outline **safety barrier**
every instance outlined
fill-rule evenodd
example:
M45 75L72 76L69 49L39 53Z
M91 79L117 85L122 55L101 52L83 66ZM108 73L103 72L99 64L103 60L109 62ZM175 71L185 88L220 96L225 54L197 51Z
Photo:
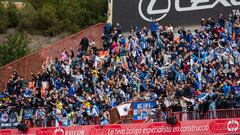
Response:
M32 119L28 120L24 120L24 118L21 123L26 125L30 128L35 127L56 127L57 125L61 126L62 124L62 122L56 123L56 120L55 119L49 120L48 121L45 126L44 122L45 123L43 119L39 119L38 122L37 122ZM94 117L90 119L88 119L89 125L98 125L99 123L99 117ZM10 127L4 128L0 127L0 129L13 129L17 127Z
M196 111L180 112L174 112L170 113L170 116L176 116L178 120L182 121L189 120L194 120L211 119L216 119L233 118L239 118L240 116L240 110L238 109L219 109L214 111L200 112Z
M178 122L179 121L190 121L203 120L224 119L233 119L240 118L240 110L238 109L222 109L214 111L209 111L204 113L192 111L186 112L171 112L171 110L165 110L163 111L159 109L157 109L155 115L146 119L142 120L135 120L134 121L132 112L129 111L128 116L124 116L120 117L117 110L115 108L114 111L110 111L109 114L110 114L109 121L112 124L129 124L138 123L159 122L166 122L167 117L177 116L176 117ZM2 111L2 117L0 120L0 129L7 129L16 128L18 124L23 123L21 124L26 124L29 128L34 127L55 127L59 125L62 125L62 122L60 121L56 123L56 119L51 117L41 118L36 118L34 109L28 108L26 109L22 109L19 114L16 111L12 110L6 111ZM98 125L100 120L99 117L87 117L87 125ZM78 122L74 120L76 118L72 118L73 122L72 121L71 126L80 124Z
M102 31L104 24L100 23L98 24L90 27L80 32L70 36L62 40L61 40L50 46L42 49L29 55L22 58L4 66L0 68L0 91L2 91L6 88L7 82L9 79L13 71L17 71L19 75L23 77L28 80L31 76L30 72L36 73L40 71L41 71L41 66L48 56L49 57L55 58L60 56L61 52L65 47L67 52L68 51L72 48L77 50L80 41L82 37L86 36L89 40L95 40L97 47L101 48L102 46L102 38L101 40Z
M156 122L162 122L166 121L166 118L169 117L175 116L176 117L178 121L193 120L198 120L215 119L234 118L240 118L240 108L224 109L219 109L204 111L198 111L200 110L193 111L195 110L173 112L173 110L169 108L167 109L162 110L161 108L153 108L155 107L151 108L147 111L151 111L152 108L154 112L154 114L152 117L153 121ZM113 124L119 124L138 123L143 123L147 121L148 120L134 120L134 110L133 103L144 103L144 102L148 103L151 101L129 101L129 102L122 103L125 104L131 103L130 109L127 116L123 116L121 117L118 111L117 107L113 107L109 112L110 116L110 123ZM193 107L191 105L189 106L185 107L189 109ZM145 110L147 109L146 107Z
M178 121L182 121L201 120L218 119L235 118L240 118L240 109L218 109L214 111L201 112L197 111L178 112L173 112L170 110L166 110L162 111L161 109L157 109L155 116L153 119L154 122L165 122L167 117L171 117L174 116L176 117ZM133 121L131 112L130 111L129 116L121 117L120 117L114 113L113 113L110 111L111 116L115 118L112 121L111 119L111 123L118 124L138 123L145 123L146 121L147 120L143 120L137 121L139 120L134 120Z

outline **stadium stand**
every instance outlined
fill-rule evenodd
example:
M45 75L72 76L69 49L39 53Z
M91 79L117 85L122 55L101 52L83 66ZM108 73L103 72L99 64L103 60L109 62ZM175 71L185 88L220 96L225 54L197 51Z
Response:
M153 20L150 25L150 29L144 28L132 27L127 38L123 35L120 23L113 26L108 21L103 27L102 43L105 51L98 51L94 40L89 40L87 35L75 40L75 47L69 50L68 46L64 46L56 57L46 57L45 62L41 65L42 72L31 73L31 79L27 80L20 76L18 72L13 72L7 84L6 88L1 94L0 106L1 112L1 116L11 116L16 117L16 123L23 123L31 127L67 126L78 125L92 125L99 124L102 126L112 123L143 122L154 122L165 121L174 115L179 121L206 119L229 118L235 118L239 117L240 96L240 83L239 79L240 73L240 56L239 52L240 40L240 17L235 15L224 18L221 14L216 22L210 18L201 20L201 28L193 32L182 28L178 29L179 37L174 37L173 28L166 26L162 26ZM73 43L71 37L68 44Z

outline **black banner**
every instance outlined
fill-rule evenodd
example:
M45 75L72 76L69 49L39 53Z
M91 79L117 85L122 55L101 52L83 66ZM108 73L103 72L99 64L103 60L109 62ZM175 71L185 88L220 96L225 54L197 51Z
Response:
M29 109L24 109L23 112L23 119L27 120L31 120L34 115L36 110L32 108L27 108Z
M16 112L5 112L7 111L1 113L0 123L0 127L3 128L11 128L16 127L19 123L17 121L17 117L15 113Z
M128 30L132 26L137 26L142 27L144 26L149 27L149 22L151 17L156 19L162 25L167 25L172 24L175 26L186 26L191 25L200 24L200 19L204 16L207 20L209 16L217 20L219 13L223 13L227 19L228 18L228 14L232 12L239 14L240 6L240 0L113 0L113 24L120 23L125 31Z

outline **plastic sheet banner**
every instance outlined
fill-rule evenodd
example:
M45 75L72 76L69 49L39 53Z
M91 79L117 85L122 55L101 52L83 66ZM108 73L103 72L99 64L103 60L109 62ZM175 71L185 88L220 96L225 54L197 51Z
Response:
M151 113L155 114L156 113L156 109L154 109L158 106L157 105L156 101L151 101L147 102L133 102L133 120L146 120L149 115L151 115Z
M29 135L56 135L181 135L211 135L236 134L240 134L240 118L236 119L224 119L206 120L192 121L188 121L180 122L175 125L169 125L165 123L154 123L134 124L112 125L102 126L104 127L96 126L85 126L65 127L43 128L31 128L27 130L29 131L23 132L19 131L16 129L10 130L12 129L6 130L0 130L0 135L10 135L14 134Z
M27 120L32 119L33 115L34 115L36 110L32 108L28 108L30 109L24 109L23 114L23 119Z

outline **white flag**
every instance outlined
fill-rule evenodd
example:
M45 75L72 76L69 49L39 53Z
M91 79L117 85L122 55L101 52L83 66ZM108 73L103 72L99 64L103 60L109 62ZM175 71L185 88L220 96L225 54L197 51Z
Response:
M127 116L130 109L131 103L127 103L125 104L124 104L117 106L117 109L121 117L122 116Z

